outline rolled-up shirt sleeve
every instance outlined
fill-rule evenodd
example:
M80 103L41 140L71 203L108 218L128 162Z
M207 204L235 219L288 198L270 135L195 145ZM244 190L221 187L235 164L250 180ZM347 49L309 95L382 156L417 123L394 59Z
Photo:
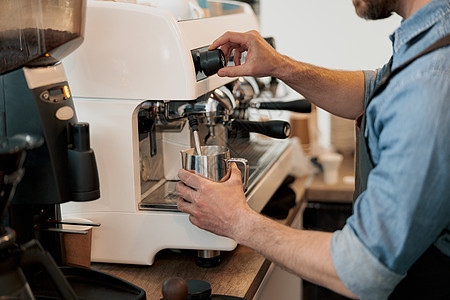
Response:
M339 277L348 289L354 294L363 299L387 299L395 287L401 280L405 276L391 271L374 257L370 251L362 244L353 231L350 226L346 225L343 229L333 233L331 244L331 252L334 265Z

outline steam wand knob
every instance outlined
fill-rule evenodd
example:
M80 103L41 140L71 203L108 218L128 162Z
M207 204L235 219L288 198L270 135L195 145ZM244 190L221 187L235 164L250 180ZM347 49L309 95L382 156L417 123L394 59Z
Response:
M224 53L219 49L213 49L215 50L211 50L205 51L200 53L199 58L199 62L201 70L203 71L206 76L210 76L216 74L218 70L226 66L226 62Z

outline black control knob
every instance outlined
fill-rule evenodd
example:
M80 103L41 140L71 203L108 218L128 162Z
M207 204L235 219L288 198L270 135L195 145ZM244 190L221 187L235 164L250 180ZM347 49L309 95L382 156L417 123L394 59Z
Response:
M241 130L249 132L253 132L265 135L274 138L281 139L285 139L290 136L291 128L289 123L285 121L277 120L265 121L261 122L253 121L242 120L236 119L231 122L231 128L235 130Z
M252 103L251 106L252 107L260 109L277 110L286 110L299 113L311 113L312 109L311 103L308 101L304 99L298 99L300 100L286 101L264 102L257 103L253 105Z
M200 62L199 60L201 70L203 71L206 76L210 76L216 74L218 70L226 66L226 63L225 56L222 51L223 50L217 49L213 50L211 50L205 51L200 53Z
M74 150L81 151L89 151L90 149L89 123L83 122L79 122L77 123L71 123L70 126L72 137L72 146Z

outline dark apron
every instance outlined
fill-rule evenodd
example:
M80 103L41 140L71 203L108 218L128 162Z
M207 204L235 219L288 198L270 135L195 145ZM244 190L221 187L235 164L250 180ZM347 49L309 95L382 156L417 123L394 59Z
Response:
M450 299L450 257L445 255L432 244L424 253L413 265L408 272L405 278L398 284L388 299ZM356 148L355 171L356 178L355 183L354 202L359 195L367 189L368 178L370 171L375 167L371 157L367 139L364 135L366 128L366 116L364 112L356 121ZM412 62L418 58L439 48L450 45L450 35L447 35L419 54L398 67L391 72L390 67L392 60L388 64L389 68L375 88L368 100L363 107L365 111L373 98L381 93L386 87L391 79L405 68Z

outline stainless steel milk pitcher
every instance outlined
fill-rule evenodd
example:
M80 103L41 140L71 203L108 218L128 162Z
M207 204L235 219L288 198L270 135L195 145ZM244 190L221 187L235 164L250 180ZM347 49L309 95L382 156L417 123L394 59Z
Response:
M201 146L201 155L196 155L195 147L181 151L182 159L182 165L183 169L196 171L195 172L214 181L220 181L225 177L232 162L234 162L242 164L244 168L243 174L243 186L245 191L248 187L249 165L247 160L243 158L230 158L230 152L228 148L223 146Z

